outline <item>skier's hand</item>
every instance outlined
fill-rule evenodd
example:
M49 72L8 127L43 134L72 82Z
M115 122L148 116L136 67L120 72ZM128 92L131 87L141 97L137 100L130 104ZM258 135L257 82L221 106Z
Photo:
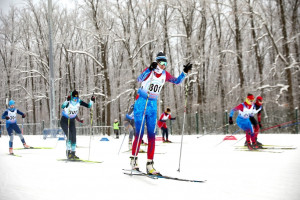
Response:
M261 130L262 126L261 122L258 123Z
M177 118L175 117L173 118L171 118L171 120L175 120Z
M152 62L149 68L151 71L155 70L157 67L157 62Z
M232 117L229 117L229 124L232 125L233 123L233 121Z
M5 119L8 120L11 118L8 116L6 116Z
M84 120L82 119L79 120L80 123L84 123Z
M183 71L186 73L188 73L192 68L192 64L189 63L183 66L184 67Z
M95 97L93 95L91 98L91 101L95 102Z
M70 101L71 100L71 96L70 95L67 97L67 101Z
M24 114L23 113L22 118L25 118L27 116Z

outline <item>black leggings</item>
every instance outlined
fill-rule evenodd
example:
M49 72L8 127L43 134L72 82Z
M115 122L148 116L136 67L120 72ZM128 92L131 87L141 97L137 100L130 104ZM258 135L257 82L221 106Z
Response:
M72 144L75 144L76 142L76 131L75 122L75 118L73 119L69 119L70 120L69 129L69 134L68 132L68 118L67 118L63 116L62 115L61 121L60 123L63 130L66 135L68 140L70 140Z
M161 128L162 130L162 135L164 140L165 137L166 135L166 140L168 140L168 128L161 127L163 128Z

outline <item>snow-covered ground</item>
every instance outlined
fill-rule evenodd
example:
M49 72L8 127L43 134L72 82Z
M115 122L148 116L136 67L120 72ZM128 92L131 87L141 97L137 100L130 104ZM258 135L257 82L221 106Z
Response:
M202 136L196 135L184 136L180 170L178 173L180 145L181 136L169 136L174 143L168 144L156 141L155 168L165 175L195 179L206 179L206 183L195 183L161 179L156 180L145 177L123 175L122 168L130 169L129 160L130 153L124 151L128 150L127 137L118 156L118 152L124 136L117 140L108 136L109 141L99 141L103 136L92 136L90 160L104 161L100 164L57 161L58 158L65 158L65 142L50 138L43 140L42 136L25 136L27 144L38 147L53 147L53 149L42 149L14 150L15 153L23 157L8 156L8 137L3 135L0 139L0 200L73 200L86 199L90 200L97 199L110 200L141 199L145 200L166 199L239 200L300 200L300 135L284 134L260 134L259 141L265 144L276 145L291 145L298 148L293 150L282 150L281 153L261 152L237 151L233 146L236 141L222 141L225 135L208 135ZM83 159L88 159L90 136L77 136L77 155ZM146 153L139 153L139 163L141 170L145 171ZM22 147L19 137L14 138L14 148ZM245 135L237 135L236 139L241 139ZM243 139L235 145L243 145Z

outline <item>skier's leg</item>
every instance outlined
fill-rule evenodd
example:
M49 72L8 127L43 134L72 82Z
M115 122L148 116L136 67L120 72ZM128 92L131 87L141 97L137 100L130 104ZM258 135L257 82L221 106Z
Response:
M27 145L25 141L24 136L23 136L21 131L18 125L16 124L15 123L12 127L13 129L19 137L25 149L26 148L30 148L31 147Z
M13 138L14 140L13 129L9 126L7 126L7 131L10 139L9 140L9 154L13 154Z
M145 119L143 120L144 116L143 117L145 107L146 99L140 98L136 101L136 102L134 106L134 110L135 128L136 128L134 141L132 147L132 156L137 156L139 151L140 147L144 132L144 129ZM143 125L142 122L142 120L143 121ZM138 140L139 137L139 142Z
M76 154L76 126L75 119L70 119L70 126L69 128L70 132L71 148L71 152L73 159L79 159L78 155L77 157Z
M60 125L61 123L61 127L67 138L66 143L66 154L68 159L70 154L71 156L71 146L70 135L68 133L69 130L67 129L69 129L68 124L68 118L67 118L63 116L61 118Z
M155 130L157 114L157 105L156 101L150 101L148 106L149 110L147 110L146 119L147 127L148 145L147 158L147 162L146 167L147 173L152 174L161 174L153 167L154 163L153 161L155 149Z

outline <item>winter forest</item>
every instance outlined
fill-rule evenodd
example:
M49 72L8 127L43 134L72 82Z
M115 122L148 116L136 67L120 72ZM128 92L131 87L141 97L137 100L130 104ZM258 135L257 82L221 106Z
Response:
M122 121L130 105L134 103L137 90L140 85L136 80L143 70L151 64L159 51L163 51L169 60L166 70L176 77L182 72L183 66L189 62L193 64L192 71L181 85L166 83L160 95L158 117L168 106L176 119L173 123L173 134L181 134L186 100L187 102L185 128L185 134L194 134L225 133L228 118L227 112L244 101L248 92L264 98L264 110L262 114L262 124L266 127L293 120L300 105L300 0L147 0L74 0L72 7L63 6L53 0L53 60L55 83L55 114L58 121L61 116L61 105L75 88L82 100L88 103L93 92L96 98L94 106L94 126L112 126L114 119ZM21 6L10 6L7 12L0 12L0 97L0 106L3 112L6 108L6 99L15 99L17 108L26 113L25 123L38 123L45 122L45 126L49 128L50 97L49 55L48 0L38 1L24 0ZM79 114L89 124L90 110L82 108ZM280 132L295 132L295 126L285 129ZM238 128L230 125L229 134Z

